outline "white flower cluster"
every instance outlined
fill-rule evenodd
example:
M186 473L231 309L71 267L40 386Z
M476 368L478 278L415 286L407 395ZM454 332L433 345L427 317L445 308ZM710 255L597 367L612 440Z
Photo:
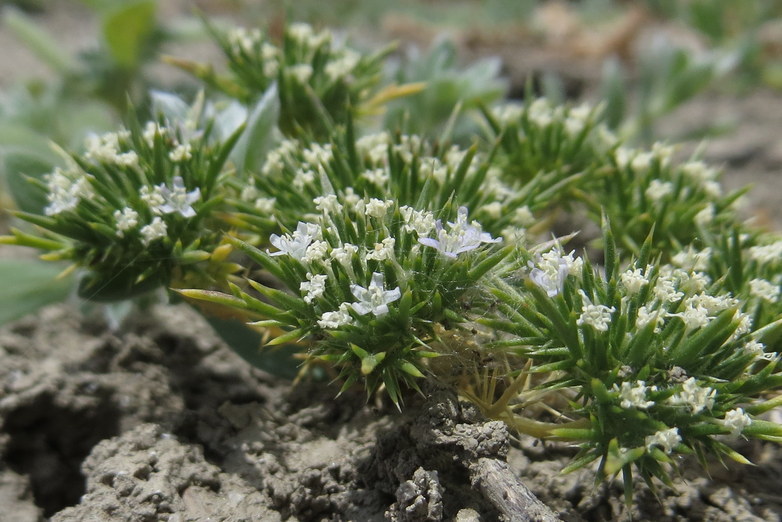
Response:
M666 454L670 454L673 450L682 440L677 428L669 428L671 429L661 430L645 438L645 445L648 451L657 446L661 448Z
M579 290L582 300L582 311L577 321L578 326L586 325L590 326L599 332L607 332L612 321L612 314L616 311L616 307L610 307L603 305L595 305L586 294L583 290Z
M627 295L634 295L640 292L642 288L649 283L648 275L651 269L651 266L647 266L645 273L641 268L628 269L620 275L620 279L627 292Z
M655 402L647 399L647 392L653 392L658 390L656 386L647 387L644 381L636 381L635 386L629 382L622 382L621 387L614 384L613 391L618 393L621 400L620 404L622 408L631 409L629 408L647 409L655 404Z
M59 168L55 168L53 172L45 176L48 190L47 199L49 203L45 208L45 215L50 216L57 215L66 211L74 210L82 199L89 199L93 198L95 194L86 176L80 173L72 172L67 172Z
M240 52L249 53L253 52L254 48L263 40L263 35L261 31L256 28L249 30L242 27L238 27L236 28L232 28L226 35L227 41L233 48L234 52L238 53Z
M539 256L536 263L528 263L531 269L529 274L530 280L546 292L549 297L554 297L562 291L566 277L569 275L579 276L581 272L584 261L580 258L574 258L574 252L564 255L559 247L554 247L549 251Z
M459 207L456 223L448 222L449 230L445 231L440 220L435 223L436 238L418 238L419 243L434 248L447 257L456 258L459 254L479 248L484 243L499 243L501 238L492 238L490 234L482 231L481 226L477 221L468 224L468 211L466 207Z
M134 151L120 152L120 139L124 140L128 138L130 134L127 130L116 132L111 132L100 135L90 135L86 138L85 143L86 149L85 158L92 161L110 163L120 166L124 166L129 167L138 165L138 154Z
M779 285L763 279L757 278L750 281L750 295L754 296L772 303L779 301L780 289Z
M691 161L682 165L681 170L684 176L698 186L709 196L713 198L719 197L722 191L720 183L716 180L718 172L701 161Z
M741 434L743 430L751 424L752 420L750 416L744 412L743 408L735 408L734 410L728 411L722 421L722 425L730 431L730 436L736 438Z
M777 263L782 259L782 241L776 241L776 242L766 245L753 246L748 249L748 255L750 259L762 265Z
M714 405L717 391L710 387L703 387L699 385L694 377L689 377L682 385L682 391L675 394L667 400L668 402L675 405L682 405L688 408L694 415L706 409L710 410Z

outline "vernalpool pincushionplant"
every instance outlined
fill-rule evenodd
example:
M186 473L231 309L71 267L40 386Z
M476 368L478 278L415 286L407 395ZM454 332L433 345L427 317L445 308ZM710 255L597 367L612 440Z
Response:
M694 454L705 464L712 455L746 462L731 443L741 436L782 442L782 428L763 415L780 404L781 239L743 224L735 207L742 193L724 193L717 170L696 158L677 163L673 146L659 143L648 149L632 148L605 128L600 106L558 106L542 98L474 110L483 131L467 147L449 143L447 131L435 137L375 127L355 110L386 88L380 80L383 53L367 56L334 44L331 34L295 24L286 29L279 45L254 31L214 32L229 61L229 76L180 62L222 95L197 99L191 108L173 95L157 93L157 119L89 139L84 152L66 154L66 165L36 184L48 203L37 213L18 213L29 225L1 241L45 249L47 259L70 260L82 274L81 295L91 299L122 299L163 285L210 310L230 310L264 335L267 345L299 353L302 374L327 364L345 389L355 385L388 397L400 408L407 394L429 378L451 387L491 418L502 420L520 433L577 444L580 450L567 470L594 465L598 481L622 474L629 502L635 476L672 485L680 455ZM568 216L581 216L584 232L554 237Z

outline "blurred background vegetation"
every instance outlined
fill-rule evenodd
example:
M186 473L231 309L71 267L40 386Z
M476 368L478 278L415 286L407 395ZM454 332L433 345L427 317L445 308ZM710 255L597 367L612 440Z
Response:
M778 0L588 0L574 1L512 0L401 0L392 4L380 0L290 1L224 0L5 0L2 4L0 76L0 234L12 226L8 209L40 209L44 203L27 188L27 176L40 177L60 162L51 144L78 150L89 133L111 130L127 116L148 116L150 89L175 90L187 98L201 87L193 79L160 61L166 55L212 63L219 69L220 54L199 17L204 16L217 26L260 27L274 37L288 21L305 21L319 28L331 28L361 50L376 50L393 41L397 44L384 73L389 83L425 82L425 90L391 103L377 124L438 137L458 103L465 110L507 97L521 101L529 94L544 95L556 102L585 100L604 103L606 118L613 130L637 145L649 145L657 140L690 142L690 153L702 139L735 136L742 118L685 117L686 125L670 117L689 103L717 98L735 100L761 92L771 101L782 95L782 3ZM41 304L44 287L61 268L18 259L20 249L0 249L0 284L12 289L0 303L0 323L28 312L30 307L13 304L27 300L32 308ZM461 119L451 136L468 143L474 129L469 119ZM51 298L60 299L69 285L58 284Z

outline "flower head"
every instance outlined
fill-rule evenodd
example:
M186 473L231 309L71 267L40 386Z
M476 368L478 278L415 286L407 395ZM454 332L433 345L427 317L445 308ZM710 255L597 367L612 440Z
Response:
M682 391L672 396L669 400L672 404L679 404L687 406L694 415L706 409L711 410L714 404L717 391L710 387L700 387L694 377L689 377L682 385Z
M470 224L467 223L468 209L460 206L456 223L449 222L449 231L445 231L440 220L435 223L435 228L437 235L437 239L431 238L419 238L419 243L436 249L447 257L456 258L458 254L476 249L483 243L499 243L502 238L492 238L490 234L482 231L480 224L474 221Z
M382 316L389 312L388 304L398 300L401 296L401 292L398 286L392 290L385 290L384 281L384 276L382 273L374 272L369 286L365 288L355 284L351 285L350 289L353 295L358 301L351 304L354 311L360 315L364 315L371 312L376 316Z
M573 258L573 252L563 256L559 248L556 247L541 255L536 265L531 263L530 279L538 286L545 291L549 297L553 297L562 291L565 279L569 275L576 275L581 269L583 262L580 258Z
M280 250L269 254L273 256L288 255L298 260L302 260L305 256L308 248L314 239L319 236L320 231L320 227L314 224L299 222L296 230L292 234L288 234L281 236L273 233L270 237L270 243Z
M615 307L608 307L604 305L594 305L582 289L580 291L582 298L582 312L577 321L577 325L588 325L600 332L607 331L612 320L612 314L616 311Z
M727 412L722 422L724 427L730 430L730 435L735 438L739 436L744 429L752 423L752 420L750 416L744 412L743 408L737 408Z
M647 401L646 396L647 390L652 391L656 391L656 386L648 387L645 385L645 381L637 381L634 387L631 382L622 382L621 388L614 385L614 391L618 392L621 400L620 407L627 409L631 408L646 409L654 405L655 401Z
M165 238L168 232L166 223L159 217L157 215L150 224L144 226L140 231L143 238L143 244L148 245L155 240Z
M138 225L139 214L133 209L129 207L126 207L121 210L118 210L114 212L113 216L116 222L117 234L119 237L123 237L125 232L134 228Z
M170 189L164 185L159 186L161 195L164 199L164 203L158 207L162 213L167 214L178 212L185 218L190 218L196 215L196 212L191 205L200 199L200 190L197 186L193 191L187 192L182 177L176 176L173 181L173 187Z
M671 429L661 430L645 438L645 444L648 450L650 450L655 446L661 447L665 453L670 454L673 450L681 441L681 437L678 432L678 428L669 428Z

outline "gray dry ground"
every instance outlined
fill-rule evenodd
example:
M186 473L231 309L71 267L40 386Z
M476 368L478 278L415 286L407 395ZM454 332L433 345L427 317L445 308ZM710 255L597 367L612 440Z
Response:
M513 441L502 423L487 421L444 391L428 390L426 399L411 397L403 415L385 405L367 406L363 394L347 394L335 400L335 387L308 381L293 387L248 366L221 343L198 313L184 306L154 308L131 318L123 329L112 332L101 319L82 317L71 305L58 305L0 329L0 520L27 522L49 517L56 522L103 521L400 520L497 520L504 511L503 499L490 496L487 469L502 470L507 460L512 493L524 491L519 479L564 520L610 520L628 518L618 485L592 488L590 471L563 476L559 472L573 449L526 439ZM713 467L713 481L689 471L677 494L663 490L659 504L647 488L638 487L633 514L636 520L779 520L782 504L777 485L782 477L782 467L771 445L741 447L760 467Z
M302 383L295 387L251 368L221 344L201 317L186 307L157 308L132 318L124 328L114 332L99 318L81 316L74 305L53 306L0 330L0 521L75 521L404 520L496 520L507 506L487 490L487 465L497 472L507 460L513 473L564 520L711 520L780 520L782 511L782 463L777 446L757 444L740 447L758 467L714 465L708 480L695 463L684 462L685 475L676 493L664 489L657 499L647 488L638 486L632 514L624 510L619 484L593 488L590 472L559 475L573 449L510 437L503 425L480 420L479 415L444 392L430 391L427 399L412 397L403 415L383 404L367 405L362 395L347 395L335 400L336 389L323 383ZM781 184L782 150L782 103L777 93L760 92L745 96L700 98L665 120L665 132L679 135L708 124L729 122L737 128L730 137L713 140L706 157L727 167L726 183L734 187L751 181L758 184L747 210L778 229L782 225ZM66 2L53 4L48 20L68 50L89 44L85 15ZM29 56L15 48L7 33L0 29L0 84L8 87L10 79L39 74ZM173 14L187 2L166 2ZM509 62L510 73L520 75Z

